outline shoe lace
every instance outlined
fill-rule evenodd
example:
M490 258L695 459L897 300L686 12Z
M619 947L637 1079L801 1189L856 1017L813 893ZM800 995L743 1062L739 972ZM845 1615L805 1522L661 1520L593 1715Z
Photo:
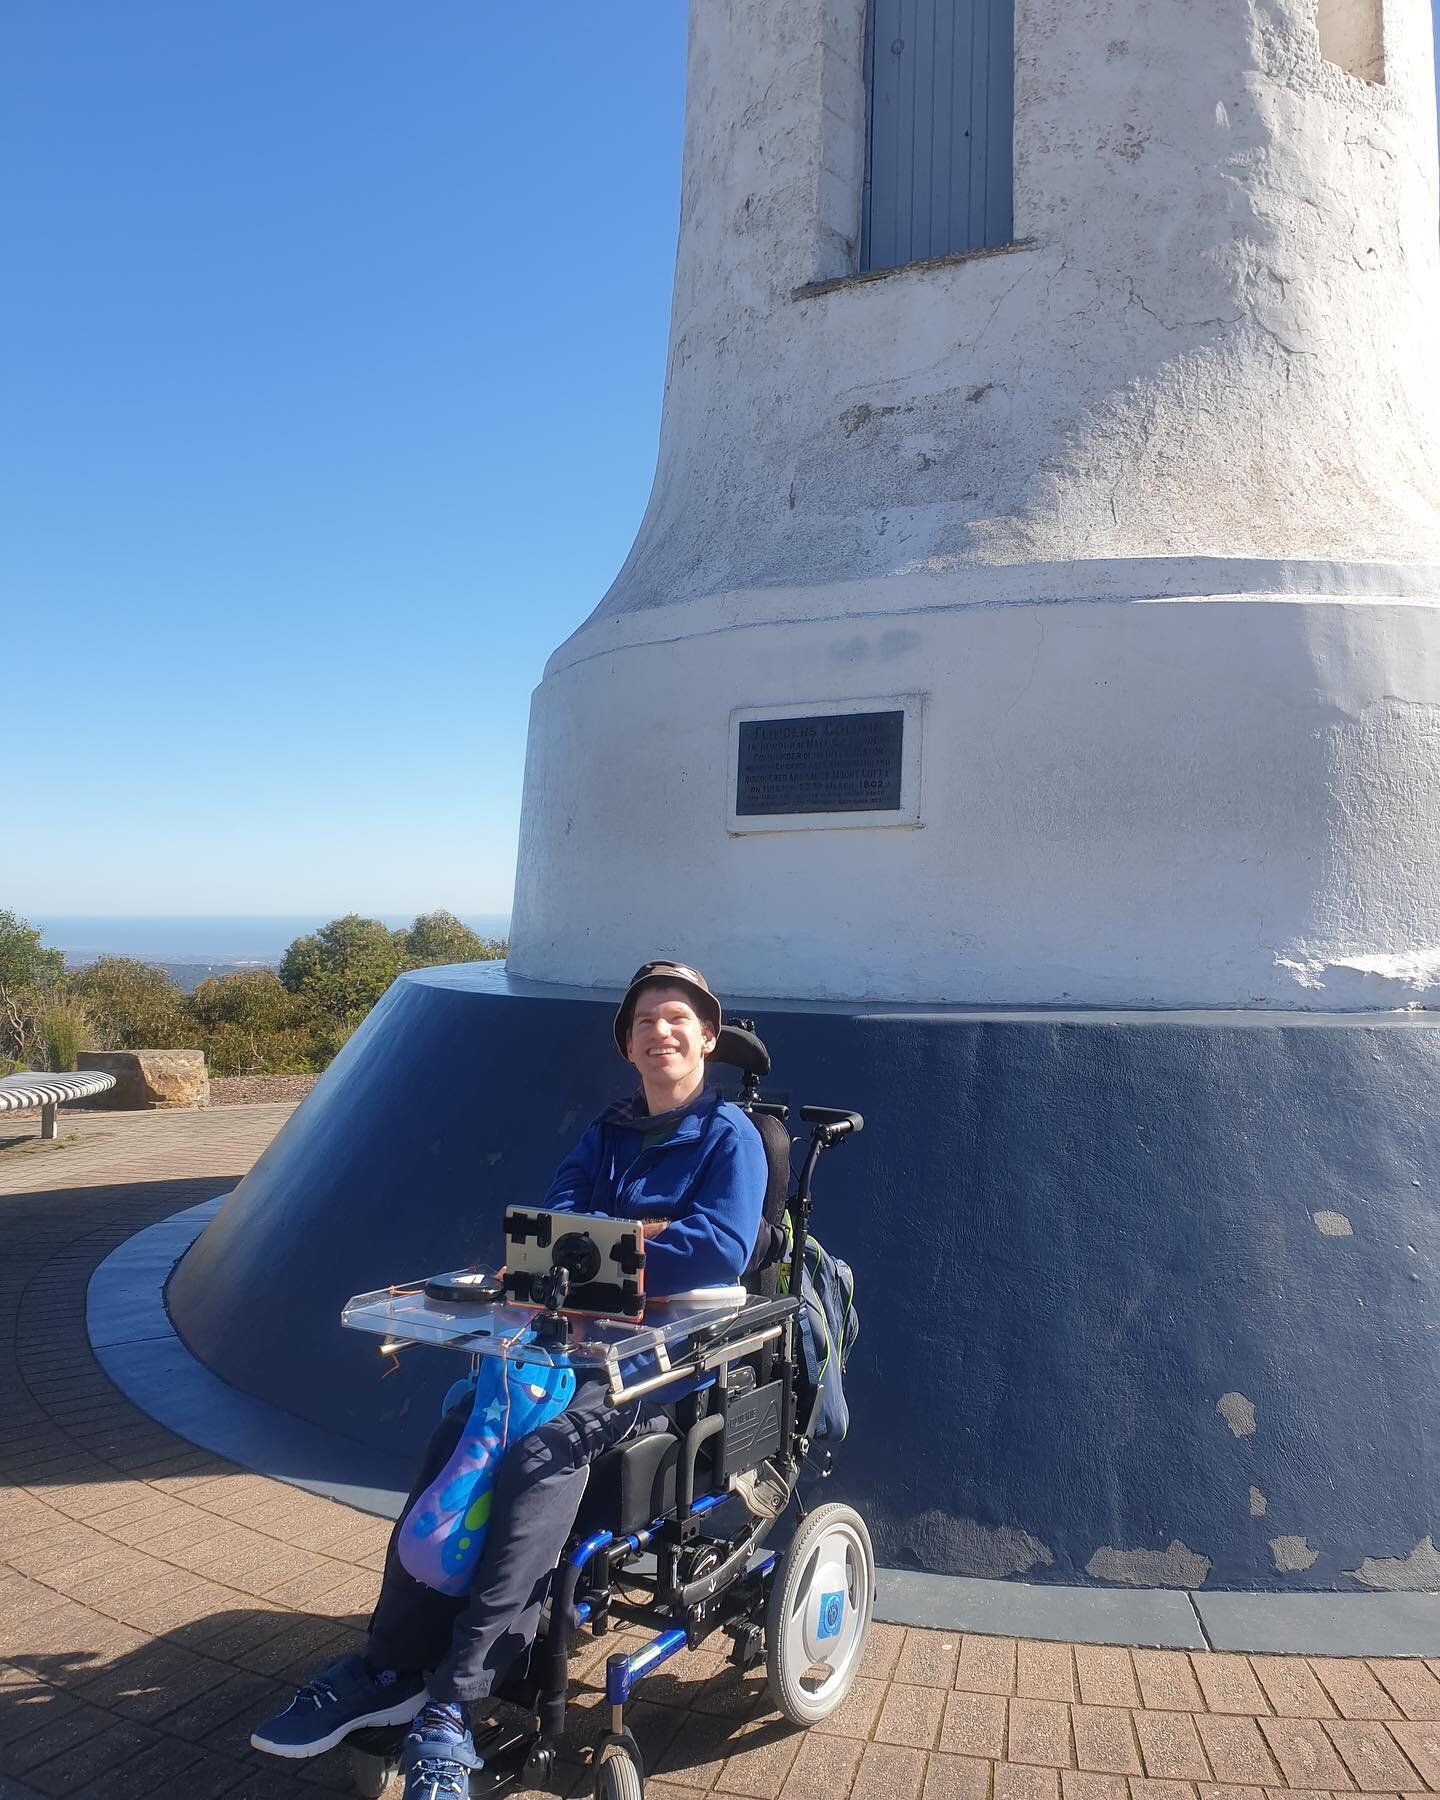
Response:
M467 1772L464 1766L448 1758L438 1757L421 1757L414 1764L412 1784L417 1787L422 1800L441 1800L442 1795L461 1796L465 1790L463 1784Z
M318 1707L337 1703L338 1697L332 1685L322 1678L316 1677L305 1683L297 1690L293 1704L298 1705L304 1701Z

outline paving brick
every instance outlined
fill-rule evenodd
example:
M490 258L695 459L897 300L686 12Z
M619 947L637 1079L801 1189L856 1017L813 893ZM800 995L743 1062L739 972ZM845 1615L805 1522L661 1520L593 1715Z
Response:
M1192 1671L1188 1656L1182 1652L1136 1649L1131 1653L1145 1708L1195 1713L1205 1710L1205 1703Z
M224 1681L229 1674L228 1668L160 1639L105 1669L81 1688L82 1697L122 1716L152 1722Z
M871 1735L884 1698L885 1686L883 1682L857 1677L841 1706L826 1720L818 1722L811 1730L822 1734L868 1739Z
M1353 1790L1355 1785L1318 1722L1310 1719L1266 1718L1258 1722L1290 1788L1310 1788L1326 1791Z
M967 1757L936 1752L929 1757L923 1789L923 1800L989 1800L992 1772L990 1763ZM843 1786L831 1791L844 1794Z
M1369 1659L1368 1667L1384 1686L1408 1720L1440 1721L1440 1680L1418 1659Z
M1128 1649L1108 1646L1075 1645L1074 1652L1081 1700L1087 1705L1137 1707L1142 1704Z
M74 1695L47 1686L42 1680L23 1671L14 1671L17 1679L3 1687L3 1702L0 1706L0 1745L14 1744L36 1731L51 1729L82 1704Z
M640 1748L643 1764L652 1768L677 1734L687 1724L687 1715L676 1709L659 1706L646 1699L636 1699L626 1709L626 1725L633 1733Z
M896 1681L888 1690L874 1733L877 1742L929 1749L936 1743L945 1709L946 1691L937 1688L909 1686Z
M1052 1768L1030 1767L1009 1763L995 1764L993 1775L993 1800L1059 1800L1059 1772Z
M167 1733L194 1741L203 1740L234 1719L243 1717L251 1721L264 1717L267 1704L274 1695L276 1685L267 1677L220 1668L218 1677L202 1690L189 1696L175 1695L175 1705L160 1716L160 1727Z
M1016 1692L1018 1697L1070 1702L1078 1697L1075 1681L1072 1646L1066 1644L1021 1640L1017 1643Z
M1007 1701L1003 1696L954 1691L947 1698L939 1742L941 1750L965 1757L999 1761L1004 1759L1007 1717Z
M865 1746L849 1800L921 1800L927 1760L923 1751L890 1745L872 1743Z
M1256 1716L1271 1710L1247 1659L1240 1655L1213 1653L1204 1654L1192 1653L1189 1659L1209 1712Z
M28 1722L26 1730L0 1734L0 1773L24 1777L31 1768L53 1760L94 1737L109 1726L112 1717L101 1709L79 1702L72 1696L52 1691L54 1697L46 1706L38 1723Z
M1011 1638L981 1636L967 1633L963 1638L955 1681L956 1688L1007 1696L1015 1693L1016 1643Z
M1129 1781L1131 1800L1195 1800L1196 1790L1194 1784L1177 1780L1141 1778L1132 1777Z
M1010 1702L1008 1712L1007 1752L1011 1763L1051 1765L1056 1768L1074 1766L1071 1745L1069 1709L1064 1703L1015 1698Z
M807 1731L781 1790L781 1800L832 1800L849 1790L865 1746L848 1737L818 1737ZM651 1792L650 1782L646 1782L646 1795ZM986 1800L982 1794L976 1800Z
M1222 1783L1196 1783L1196 1789L1200 1800L1264 1800L1264 1788L1259 1786L1250 1786Z
M1298 1657L1251 1656L1251 1665L1276 1714L1285 1717L1311 1719L1334 1716L1334 1710L1325 1691L1306 1663Z
M907 1685L948 1688L953 1684L962 1641L958 1633L943 1633L930 1630L908 1629L892 1678Z
M1196 1733L1195 1719L1191 1714L1141 1710L1133 1715L1146 1775L1150 1778L1187 1781L1208 1780L1212 1774Z
M1403 1716L1363 1660L1330 1658L1308 1658L1310 1667L1324 1688L1336 1709L1343 1718L1381 1720Z
M749 1718L767 1700L768 1687L764 1666L760 1665L742 1674L733 1667L728 1667L690 1699L690 1704L695 1712L737 1719Z
M1220 1715L1201 1715L1196 1718L1196 1727L1217 1783L1224 1785L1264 1787L1275 1783L1281 1778L1254 1719Z
M1440 1725L1430 1722L1394 1721L1388 1727L1411 1763L1418 1771L1426 1787L1440 1793Z
M1139 1756L1131 1713L1128 1709L1091 1707L1076 1704L1071 1710L1076 1762L1080 1770L1118 1776L1139 1775L1144 1772Z
M1416 1773L1383 1723L1378 1721L1326 1721L1324 1731L1336 1748L1359 1789L1366 1791L1402 1791L1415 1788L1419 1783Z
M71 1796L93 1781L111 1781L133 1756L160 1741L152 1730L134 1721L115 1720L107 1723L51 1760L30 1767L24 1774L25 1783L44 1795Z
M1129 1800L1128 1781L1123 1777L1080 1771L1065 1770L1061 1772L1062 1800Z
M713 1787L735 1746L740 1723L719 1717L695 1717L676 1736L657 1762L655 1772L659 1777L706 1790ZM581 1708L572 1703L568 1710L563 1742L572 1741L578 1746L587 1745L603 1724L599 1700L597 1696L590 1707ZM573 1719L577 1713L590 1713L592 1722L588 1726Z
M870 1627L860 1673L870 1679L888 1680L892 1675L902 1649L905 1633L902 1627L874 1621Z
M190 1793L187 1772L200 1760L203 1753L193 1746L178 1740L161 1738L116 1768L107 1768L79 1792L93 1800L153 1800L156 1795Z
M802 1732L786 1720L745 1720L736 1730L732 1752L725 1762L716 1783L717 1791L751 1797L755 1800L777 1800L791 1767L797 1758L802 1741Z

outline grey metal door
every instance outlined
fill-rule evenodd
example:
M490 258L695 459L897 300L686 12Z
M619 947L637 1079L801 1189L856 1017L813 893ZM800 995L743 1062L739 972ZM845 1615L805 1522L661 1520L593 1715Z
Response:
M865 57L868 108L861 269L881 269L951 253L1010 242L1013 228L1013 172L1014 0L868 0Z

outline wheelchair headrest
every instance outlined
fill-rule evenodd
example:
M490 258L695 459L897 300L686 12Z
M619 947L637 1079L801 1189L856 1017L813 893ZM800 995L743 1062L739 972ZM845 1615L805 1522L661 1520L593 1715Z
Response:
M771 1072L771 1059L765 1046L756 1033L745 1025L733 1022L723 1026L718 1036L716 1047L709 1060L737 1068L744 1074L763 1078Z

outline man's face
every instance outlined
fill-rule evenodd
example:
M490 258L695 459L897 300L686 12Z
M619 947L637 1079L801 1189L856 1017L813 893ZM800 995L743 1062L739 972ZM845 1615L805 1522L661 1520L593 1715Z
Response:
M714 1030L696 1012L686 991L678 987L658 986L642 989L633 1011L628 1042L628 1057L643 1077L677 1083L701 1071L705 1056L716 1047Z

